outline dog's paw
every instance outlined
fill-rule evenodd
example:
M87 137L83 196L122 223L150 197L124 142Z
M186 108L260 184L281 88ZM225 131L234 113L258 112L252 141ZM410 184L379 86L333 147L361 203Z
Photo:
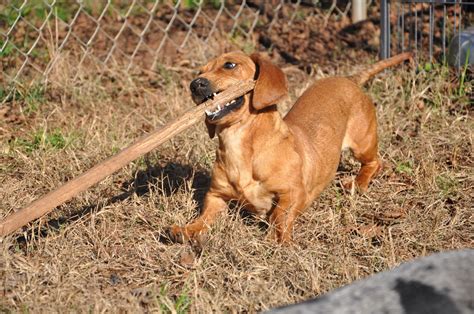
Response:
M167 242L176 243L180 243L182 244L189 240L189 236L186 233L185 228L180 227L175 225L174 225L170 227L169 227L164 230L164 238L166 238Z
M345 190L353 196L357 193L362 194L366 193L368 189L368 184L359 182L357 179L351 178L347 178L342 181L342 185L344 189Z
M288 231L283 233L278 231L273 228L273 230L271 230L267 233L266 238L269 242L276 243L283 246L291 246L295 243L292 237L292 233Z
M357 189L357 185L354 179L355 178L346 178L342 180L342 186L344 189L346 191L352 195L354 195Z
M179 243L181 244L188 243L201 245L202 242L206 242L206 238L202 234L201 230L194 230L193 228L185 227L181 227L174 225L167 228L164 233L168 243Z

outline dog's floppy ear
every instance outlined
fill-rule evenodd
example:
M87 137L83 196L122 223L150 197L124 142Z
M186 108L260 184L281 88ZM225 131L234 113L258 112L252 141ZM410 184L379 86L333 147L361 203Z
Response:
M207 118L205 121L205 124L207 128L209 136L211 139L214 138L216 130L216 125L212 124L207 121Z
M288 93L288 89L286 77L282 70L275 65L269 60L257 53L253 53L250 57L256 65L256 84L253 93L252 104L255 109L259 110L268 106L276 104L284 98Z

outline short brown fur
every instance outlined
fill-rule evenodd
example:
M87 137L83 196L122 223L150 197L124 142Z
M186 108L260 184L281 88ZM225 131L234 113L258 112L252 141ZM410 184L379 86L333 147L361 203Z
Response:
M355 158L361 162L361 168L355 180L356 187L363 192L367 190L369 183L382 166L377 150L377 126L374 106L371 100L360 88L356 82L363 82L385 68L410 58L409 54L400 55L386 61L379 62L365 73L354 78L334 77L318 80L304 92L283 119L277 110L275 105L287 95L287 82L283 72L260 54L246 55L237 51L217 57L203 67L201 77L210 81L213 91L221 91L240 81L251 79L258 74L255 91L244 96L244 105L216 121L206 119L210 137L218 135L219 141L210 188L205 198L202 214L193 222L184 227L172 226L170 236L177 241L193 238L209 228L219 214L226 210L228 201L237 200L249 211L259 215L266 215L274 228L276 239L280 242L286 243L291 241L295 218L310 205L335 176L342 149L347 148L351 149ZM225 62L233 62L237 66L232 69L222 68Z

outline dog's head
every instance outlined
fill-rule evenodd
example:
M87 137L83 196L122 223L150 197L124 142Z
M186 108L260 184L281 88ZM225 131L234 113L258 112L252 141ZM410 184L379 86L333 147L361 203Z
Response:
M256 84L252 93L245 95L233 100L222 107L206 111L206 122L211 138L214 136L216 125L230 125L243 119L253 113L257 113L261 110L269 106L276 104L286 96L288 92L286 77L280 69L258 53L253 54L250 56L240 52L230 52L222 55L212 60L201 68L200 75L190 83L190 88L194 102L199 105L235 84L239 82L252 79L256 79Z

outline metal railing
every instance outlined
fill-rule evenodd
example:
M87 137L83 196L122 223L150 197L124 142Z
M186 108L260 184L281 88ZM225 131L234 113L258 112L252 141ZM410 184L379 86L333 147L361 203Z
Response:
M414 52L416 60L431 63L435 62L450 63L460 69L465 64L466 52L461 48L462 41L458 39L469 26L474 26L474 1L452 0L381 0L381 39L380 54L382 59L394 54L409 50ZM395 21L389 17L396 17Z

